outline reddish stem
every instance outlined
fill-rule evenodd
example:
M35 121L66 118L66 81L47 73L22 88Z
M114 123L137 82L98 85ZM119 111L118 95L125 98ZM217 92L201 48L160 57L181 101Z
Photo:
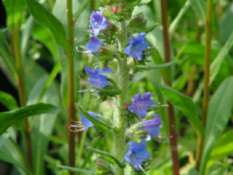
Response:
M172 137L170 143L172 157L173 165L173 169L174 175L179 175L179 162L177 148L177 134L175 128L174 111L173 106L168 100L167 103L169 105L168 109L169 121L169 128L170 134ZM164 46L165 58L165 62L170 62L170 45L168 33L167 14L167 4L166 0L161 0L162 21L163 25L163 30ZM165 80L166 84L170 86L171 84L172 83L168 80ZM169 70L171 71L170 67Z

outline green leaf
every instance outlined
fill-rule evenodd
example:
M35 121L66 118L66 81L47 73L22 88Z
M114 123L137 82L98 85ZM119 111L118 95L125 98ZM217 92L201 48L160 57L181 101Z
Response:
M94 152L99 154L103 156L109 161L113 164L118 164L119 167L124 168L125 168L126 164L122 164L117 158L110 154L106 152L99 150L89 147L87 147L88 149L93 151Z
M205 174L205 168L211 152L222 133L223 132L230 117L233 103L233 93L232 89L233 85L233 76L231 76L224 80L223 82L214 94L210 100L208 108L208 112L206 126L206 135L204 145L204 149L202 157L201 168L201 175Z
M203 0L189 0L194 10L197 14L202 20L204 22L205 22L206 16L206 2Z
M78 19L81 14L86 8L90 1L91 0L84 0L84 2L82 2L82 4L75 13L74 15L75 17L75 21Z
M21 150L15 141L9 135L9 134L4 134L0 136L0 160L2 160L9 163L13 164L20 172L20 174L26 174L33 175L33 174L30 170L29 165L23 154Z
M171 66L175 64L176 63L178 62L176 61L172 61L172 62L161 64L152 66L146 65L148 66L135 66L136 69L145 70L149 70L163 68Z
M46 113L55 114L59 112L61 110L53 105L40 103L41 104L32 105L14 110L13 111L5 112L0 113L0 135L9 127L14 124L28 117Z
M218 141L210 156L212 160L220 159L228 155L233 151L233 141L232 143L233 137L233 130L232 130L228 132L223 135L222 136Z
M85 41L86 34L87 36L86 30L90 30L89 29L88 25L89 27L90 12L89 8L86 8L84 7L88 5L88 2L83 2L86 1L91 1L89 0L72 0L72 5L74 17L74 28L75 34L74 32L75 42L83 42L84 39ZM53 13L56 18L62 23L65 29L66 31L68 27L66 26L68 25L67 20L67 5L67 1L61 0L56 0L55 5L54 3ZM83 10L82 8L83 6Z
M72 172L82 173L84 175L92 175L96 173L92 172L94 171L81 169L69 167L67 166L57 165L57 167L68 170Z
M221 14L221 18L219 24L219 38L221 42L222 43L223 43L229 38L231 33L232 33L233 23L232 17L233 15L233 3L231 2L227 3L229 4L227 7L226 5L222 15Z
M221 65L221 64L228 53L232 47L233 43L233 32L231 32L231 34L228 39L224 45L221 49L217 56L214 60L212 64L211 63L210 72L210 82L211 84L214 80L220 69Z
M78 110L89 120L93 123L96 127L105 131L108 131L108 129L111 129L111 126L108 125L102 121L99 120L95 118L88 114L89 113L85 111L81 106L77 105Z
M200 120L196 114L196 111L194 102L187 96L175 90L168 86L164 85L161 86L162 91L165 96L170 102L176 106L186 115L190 122L194 127L198 133L202 136L204 136L204 128Z
M233 43L233 31L230 36L215 58L213 62L211 63L210 70L210 85L212 84L218 74L222 63L224 59L227 55L227 53L231 50ZM193 101L198 101L200 99L204 86L204 80L203 78L200 82L198 87L196 91L193 99L195 100Z
M3 0L4 5L6 9L7 13L8 26L12 32L16 30L20 29L21 21L22 21L23 11L25 7L25 1L23 0Z
M12 95L5 92L0 91L0 103L1 103L6 106L9 110L13 110L18 108L17 102L16 101Z
M14 60L11 55L10 52L10 46L7 40L8 40L8 37L5 36L10 34L8 32L7 30L0 30L0 41L1 39L0 46L0 61L2 62L0 66L3 70L5 66L6 67L6 71L9 75L9 79L10 79L12 83L15 83L17 79L17 71L16 66Z
M37 21L42 25L48 28L53 35L58 45L62 46L67 54L72 52L72 50L68 41L66 38L66 33L64 28L60 21L45 8L39 3L35 0L26 0L30 12Z
M37 23L35 23L32 29L32 34L35 38L39 40L46 45L47 49L48 48L55 59L56 60L58 60L58 54L55 41L53 35L49 29Z
M94 86L90 86L97 90L101 93L105 94L103 95L114 96L120 94L121 94L121 90L119 89L106 89L105 87L105 89Z
M173 20L169 27L169 34L170 36L173 35L173 34L176 30L180 23L180 22L184 15L188 10L190 6L191 5L189 0L186 0L186 2L179 12L175 19Z
M44 173L44 155L46 154L51 133L52 133L54 124L57 117L57 115L55 114L44 114L36 116L35 116L32 121L33 121L32 128L32 133L31 131L32 137L33 158L34 175L43 175ZM47 79L47 77L41 77L43 78L37 82L39 83L36 84L31 92L30 97L33 97L38 91L42 92L43 96L39 95L41 97L43 97L41 101L48 104L59 105L59 93L54 83L48 86L44 92L44 86ZM41 88L40 90L38 89Z

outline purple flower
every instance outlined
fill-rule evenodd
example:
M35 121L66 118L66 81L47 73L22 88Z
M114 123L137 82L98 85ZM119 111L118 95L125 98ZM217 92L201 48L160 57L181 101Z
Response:
M144 40L145 35L144 31L143 33L141 33L136 37L138 38L132 37L130 38L131 40L128 47L125 50L125 52L126 54L131 56L137 60L142 60L142 53L149 45L149 43Z
M92 28L93 29L92 32L94 32L95 36L98 36L100 30L102 30L106 28L107 28L108 24L108 20L104 17L101 15L105 12L103 11L99 11L95 12L93 11L90 18L90 21L89 21Z
M73 132L77 132L84 131L84 132L90 127L94 126L94 124L82 114L81 115L81 122L79 121L75 121L73 122L77 124L75 124L70 126L72 128L77 128L79 129L71 130ZM93 112L88 112L89 115L97 119L99 119L95 116L101 117L102 117L102 116Z
M145 140L143 140L138 144L134 142L131 142L129 143L130 147L128 151L125 156L125 160L130 163L131 163L134 168L138 170L141 169L142 169L141 166L143 161L145 161L150 158L151 154L146 150L147 144Z
M107 73L111 73L112 72L110 68L107 67L101 70L99 69L101 68L95 68L93 71L92 68L90 66L86 66L85 70L87 75L89 75L88 81L90 85L95 86L101 88L103 88L109 84L109 82L107 78L109 78L105 75L103 74ZM96 93L98 93L98 90L95 90Z
M143 122L142 125L143 126L142 130L147 131L148 131L149 141L152 137L153 138L157 137L160 131L161 120L160 119L158 115L159 114L152 114L154 117L154 119L148 120Z
M151 106L155 104L155 101L151 99L150 100L151 94L150 92L146 92L143 96L142 98L140 93L135 95L134 98L133 100L132 98L132 103L133 103L132 105L128 107L128 110L134 113L135 113L142 119L146 117L147 111Z
M97 39L94 35L90 35L90 39L88 43L87 42L87 46L86 46L89 51L88 50L89 55L89 57L92 52L97 52L102 45L103 45L105 44L100 42L103 41L101 39Z

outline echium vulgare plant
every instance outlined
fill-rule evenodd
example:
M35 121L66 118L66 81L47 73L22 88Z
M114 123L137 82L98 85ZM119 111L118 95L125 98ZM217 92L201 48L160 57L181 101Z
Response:
M88 58L97 58L98 62L103 64L102 68L98 67L93 68L90 66L85 66L85 72L88 76L88 82L95 94L101 97L98 99L106 99L108 96L114 99L115 105L113 114L114 119L112 120L107 117L88 111L80 106L77 107L81 113L81 121L75 122L71 127L72 132L86 131L93 126L108 132L112 132L114 136L114 156L109 153L104 154L114 161L114 167L101 165L106 163L104 160L97 160L96 173L101 166L110 170L103 171L117 175L124 175L127 162L132 167L132 171L137 172L145 171L151 158L151 154L147 149L147 141L154 138L158 137L160 129L161 121L157 114L148 115L151 106L155 105L155 101L151 97L151 92L147 92L143 94L138 93L132 97L128 97L128 87L129 75L141 70L146 70L145 63L150 52L149 44L145 39L146 33L154 29L155 26L147 27L145 18L142 13L132 15L135 6L144 4L138 0L128 0L124 1L110 0L102 0L103 7L100 8L100 11L92 12L89 23L91 28L88 32L93 34L89 34L89 40L86 45L84 53L88 53ZM114 62L117 68L111 70L108 64ZM97 153L103 154L104 151L97 151ZM128 102L128 98L132 98L132 102ZM148 121L147 117L154 117Z

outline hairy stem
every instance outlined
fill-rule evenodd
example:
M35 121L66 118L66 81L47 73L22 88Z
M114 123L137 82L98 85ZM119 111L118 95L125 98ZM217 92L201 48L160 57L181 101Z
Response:
M24 71L20 49L20 34L19 29L16 29L13 33L12 40L13 38L14 57L16 62L18 77L18 82L17 82L19 94L20 104L21 108L22 107L26 106L26 101L25 84L24 75ZM32 169L33 165L32 152L31 142L31 138L29 126L28 119L25 119L24 122L24 127L26 147L27 157L29 163Z
M207 2L207 6L205 30L206 34L205 43L205 58L204 77L204 90L203 94L202 113L202 122L204 127L206 126L207 114L208 110L209 96L209 85L210 69L210 65L211 49L211 45L212 29L211 31L212 25L212 16L213 0L208 0ZM201 160L203 149L204 137L198 137L198 141L196 157L196 168L199 172L200 168Z
M173 106L168 100L167 104L169 105L168 109L169 121L169 128L170 134L172 137L170 143L172 157L173 165L173 169L174 175L179 175L179 162L177 148L177 134L175 129L174 112ZM170 62L170 45L168 33L167 14L167 4L166 0L161 0L162 21L163 25L163 34L164 42L165 60L166 62ZM166 79L166 84L171 85L171 82L167 80Z
M67 53L68 69L68 100L69 98L68 107L68 123L70 127L72 120L75 120L75 112L74 101L75 97L74 90L74 60L73 53ZM74 46L74 28L73 23L72 4L72 0L67 0L67 12L68 30L68 40L72 49ZM73 132L69 131L69 166L71 167L75 167L75 135ZM74 175L73 171L69 173L72 175Z
M121 161L124 159L125 147L125 137L126 125L126 121L124 113L124 105L127 94L128 74L127 58L119 58L118 61L118 68L119 76L118 85L121 90L121 94L117 97L117 105L116 103L117 109L117 115L115 120L116 122L114 135L115 137L115 155L117 159ZM126 23L122 22L119 29L119 33L118 38L119 42L118 43L119 49L120 51L124 51L124 47L127 39L125 29L125 24ZM120 168L117 164L115 167L115 174L118 175L124 175L124 169Z

